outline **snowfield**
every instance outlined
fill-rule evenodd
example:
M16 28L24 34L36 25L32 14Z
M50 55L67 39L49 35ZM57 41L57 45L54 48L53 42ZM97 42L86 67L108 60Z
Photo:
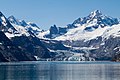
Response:
M101 36L106 39L107 39L111 36L118 37L120 37L120 24L116 25L114 25L110 27L111 26L107 26L103 28L99 27L99 28L92 31L86 31L84 30L85 26L79 26L78 28L72 29L71 29L65 34L54 39L57 40L63 41L68 40L74 40L74 41L78 40L82 40L86 41L97 38L97 37Z

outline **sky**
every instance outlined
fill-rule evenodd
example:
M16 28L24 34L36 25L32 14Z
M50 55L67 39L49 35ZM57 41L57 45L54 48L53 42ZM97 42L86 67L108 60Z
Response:
M91 12L95 10L99 10L104 14L108 15L109 16L120 18L120 0L0 0L0 11L7 17L8 17L12 15L19 19L24 19L25 21L32 22L36 23L41 29L45 29L46 30L50 28L50 26L54 25L55 23L58 26L66 26L66 25L71 23L76 19L80 17L84 17L88 15Z

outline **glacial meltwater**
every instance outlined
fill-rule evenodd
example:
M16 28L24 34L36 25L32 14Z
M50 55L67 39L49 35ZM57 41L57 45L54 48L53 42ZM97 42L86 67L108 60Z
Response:
M0 63L0 80L120 80L120 63L116 62L44 62L36 61L34 62L20 62L4 63Z

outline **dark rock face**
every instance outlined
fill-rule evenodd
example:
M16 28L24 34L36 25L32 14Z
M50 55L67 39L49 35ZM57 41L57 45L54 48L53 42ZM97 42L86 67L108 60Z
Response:
M0 42L0 60L1 62L14 61L28 61L35 60L35 58L33 56L26 52L24 52L24 50L15 45L6 37L4 33L0 31L0 37L1 35Z
M95 39L92 39L86 42L86 43L88 47L92 46L95 47L99 47L102 42L103 44L102 37L100 36Z
M119 59L120 55L120 37L114 37L112 36L108 38L110 39L105 39L103 40L101 36L99 37L95 38L97 39L93 39L91 40L86 42L82 41L71 41L73 42L67 41L66 41L62 43L73 47L91 47L91 46L95 48L97 48L89 51L91 53L89 53L91 57L95 58L97 60L112 60L116 61L116 60L120 61L120 57Z
M120 53L119 49L120 49L119 45L120 47L120 38L118 37L114 38L111 36L110 38L104 41L104 45L100 45L98 49L95 50L91 53L95 53L93 54L95 58L96 56L96 59L101 60L112 60L115 56L116 55Z
M49 32L51 32L43 37L53 39L55 38L66 33L67 33L67 28L62 27L64 28L60 27L57 27L56 25L54 25L50 27Z
M23 36L19 36L21 37L15 37L11 39L15 46L16 45L20 47L24 50L29 53L33 56L38 56L40 58L50 58L51 56L50 57L50 52L48 50L42 43L43 42L39 41L41 40L35 37L29 36L30 37Z
M67 50L70 49L66 47L61 43L63 42L52 40L41 40L42 42L48 49L53 50Z
M57 29L56 25L54 25L50 27L50 32L51 36L53 34L58 34L59 32L58 27Z
M44 37L52 39L58 36L59 34L59 29L55 26L57 25L54 25L50 27L49 31L50 33L49 34L44 36Z

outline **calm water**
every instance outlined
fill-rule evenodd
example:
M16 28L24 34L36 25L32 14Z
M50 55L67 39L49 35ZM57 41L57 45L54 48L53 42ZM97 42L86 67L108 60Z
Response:
M120 80L120 63L110 62L21 62L17 63L0 63L0 80Z

